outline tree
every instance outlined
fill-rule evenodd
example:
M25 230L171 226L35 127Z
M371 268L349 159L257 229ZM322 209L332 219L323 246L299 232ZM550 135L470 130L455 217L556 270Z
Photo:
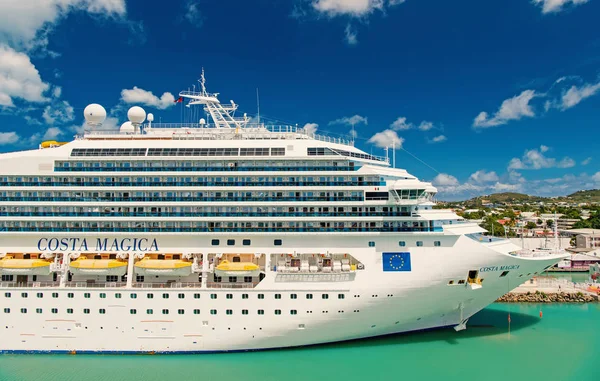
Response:
M537 225L542 225L543 223L543 222L539 217L537 220Z
M535 229L537 227L536 223L535 223L531 221L529 221L525 226L526 229Z
M546 225L548 228L552 228L554 223L554 221L550 219L546 221Z

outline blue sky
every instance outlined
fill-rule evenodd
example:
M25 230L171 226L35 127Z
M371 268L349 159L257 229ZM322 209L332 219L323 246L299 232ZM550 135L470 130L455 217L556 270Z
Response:
M203 66L206 71L208 90L220 92L222 101L235 100L243 113L256 114L256 87L260 89L261 115L278 121L316 128L319 134L350 135L350 121L355 122L358 147L377 155L396 138L403 146L397 152L397 166L438 185L440 199L458 199L502 191L516 191L542 195L564 195L580 189L600 188L600 30L596 26L600 8L599 0L514 0L492 1L470 0L285 0L224 1L199 0L167 1L115 0L5 0L0 3L0 152L33 148L43 139L69 140L83 126L82 108L96 101L109 111L108 125L124 123L127 108L136 103L164 121L181 121L180 107L172 102L173 96L195 84Z

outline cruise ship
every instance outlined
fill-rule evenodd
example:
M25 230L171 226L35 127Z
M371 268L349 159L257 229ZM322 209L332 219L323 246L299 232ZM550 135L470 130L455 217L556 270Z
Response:
M391 165L389 158L370 155L354 146L354 141L318 135L297 126L268 125L245 115L236 117L237 103L221 103L218 94L207 92L203 73L198 91L182 91L177 100L201 116L192 123L154 123L154 117L136 105L127 111L129 120L113 131L102 127L107 112L97 103L85 108L86 130L69 142L43 142L38 149L0 154L0 352L125 353L194 353L255 350L312 345L443 327L465 330L469 318L505 293L564 258L560 253L526 253L507 240L485 237L483 229L448 210L435 209L435 186Z

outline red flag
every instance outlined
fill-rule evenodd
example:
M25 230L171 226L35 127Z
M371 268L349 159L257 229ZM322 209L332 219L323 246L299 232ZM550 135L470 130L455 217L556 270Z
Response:
M180 96L178 99L174 100L174 103L182 103L183 101L183 97Z

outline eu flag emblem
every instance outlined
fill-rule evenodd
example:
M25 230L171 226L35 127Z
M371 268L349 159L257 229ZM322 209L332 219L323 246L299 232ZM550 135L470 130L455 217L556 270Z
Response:
M411 267L410 252L382 252L383 271L411 271Z

